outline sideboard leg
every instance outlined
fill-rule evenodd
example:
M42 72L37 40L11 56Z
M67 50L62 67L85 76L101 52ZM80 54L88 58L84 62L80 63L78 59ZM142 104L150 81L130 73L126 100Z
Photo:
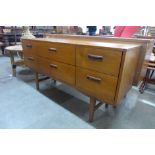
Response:
M115 105L113 105L113 108L116 109L118 107Z
M105 108L107 109L109 105L107 104L105 104Z
M38 91L39 89L39 75L36 71L35 76L36 88Z
M92 122L94 117L95 108L96 104L96 99L94 97L90 97L89 111L89 122Z
M56 80L53 80L53 81L56 86Z

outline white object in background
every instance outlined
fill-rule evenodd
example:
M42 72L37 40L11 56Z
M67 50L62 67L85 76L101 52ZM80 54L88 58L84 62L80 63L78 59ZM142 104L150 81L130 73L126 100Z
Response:
M155 57L153 53L151 53L150 60L150 61L154 61L155 63Z
M30 26L23 26L23 31L21 39L32 39L36 37L30 32L29 27Z

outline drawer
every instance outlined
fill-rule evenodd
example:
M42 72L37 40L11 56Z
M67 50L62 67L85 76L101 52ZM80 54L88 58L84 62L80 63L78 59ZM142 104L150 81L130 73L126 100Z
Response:
M36 49L35 46L35 42L27 40L22 40L22 44L24 56L29 56L27 57L32 56L36 55L35 54Z
M37 71L37 61L35 57L31 56L24 56L24 62L26 65L27 66L32 69L36 71Z
M95 72L85 69L84 69L77 67L76 72L76 84L77 88L84 92L87 95L95 97L104 101L108 103L113 103L114 101L115 94L116 90L117 82L117 78L113 76L111 76L101 73Z
M38 56L54 60L55 61L57 61L69 64L75 65L75 46L71 45L61 44L56 43L42 42L37 42L37 54Z
M121 60L122 53L123 52L112 49L104 48L100 48L86 47L78 46L76 52L76 65L82 67L103 73L115 76L118 76L119 72L119 71Z
M46 59L37 57L38 65L38 72L48 76L51 76L51 72L50 74L51 70L50 65L50 61Z
M42 73L43 73L52 77L57 80L59 80L66 83L71 85L75 85L75 67L71 65L66 64L55 61L50 60L43 58L38 58L39 72Z

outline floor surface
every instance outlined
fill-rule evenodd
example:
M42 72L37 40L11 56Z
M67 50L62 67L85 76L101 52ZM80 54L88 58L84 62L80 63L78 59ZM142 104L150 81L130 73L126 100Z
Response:
M95 117L94 122L89 124L93 127L100 129L124 129L155 128L155 86L149 85L148 89L143 93L145 94L140 94L137 87L133 87L124 100L122 104L115 109L111 105L106 109L104 105L99 109L95 112ZM77 116L84 121L88 123L88 103L89 99L85 96L74 89L64 84L59 83L59 82L55 85L52 80L46 80L40 84L40 93L46 96L51 100L55 102ZM12 75L11 69L10 60L8 56L0 56L0 83L4 83L6 81L11 79L8 75ZM34 76L33 72L27 68L17 67L17 79L18 79L29 85L35 89ZM27 107L25 107L25 110L31 110ZM10 119L12 118L7 118Z

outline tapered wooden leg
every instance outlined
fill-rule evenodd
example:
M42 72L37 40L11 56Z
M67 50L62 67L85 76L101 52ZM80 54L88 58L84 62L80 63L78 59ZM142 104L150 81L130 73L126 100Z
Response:
M12 67L12 73L15 78L16 76L16 65L13 64Z
M89 122L92 122L94 117L95 107L96 103L96 99L92 97L90 97L89 111Z
M16 76L16 67L14 58L14 54L10 51L9 53L10 55L10 59L12 67L12 73L15 78Z
M56 86L56 80L53 80L53 81Z
M108 108L109 105L107 104L105 104L105 108Z
M36 71L35 76L36 88L38 91L39 89L39 75Z
M153 70L150 76L150 80L151 79L154 73L154 70Z
M147 79L148 79L150 74L150 70L148 69L147 69L145 77L143 80L142 84L140 86L139 91L141 94L145 92L144 91L146 87L147 83Z
M113 108L116 109L118 107L115 105L113 105Z

